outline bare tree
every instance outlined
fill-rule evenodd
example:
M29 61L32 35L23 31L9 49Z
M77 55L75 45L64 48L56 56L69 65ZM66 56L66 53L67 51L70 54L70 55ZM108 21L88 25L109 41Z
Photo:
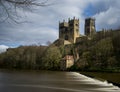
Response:
M0 22L3 22L9 19L15 22L19 22L17 21L21 16L18 15L17 12L18 9L27 10L32 10L33 6L38 6L43 7L51 5L51 4L48 3L48 0L42 0L44 1L41 0L41 2L38 0L0 0Z

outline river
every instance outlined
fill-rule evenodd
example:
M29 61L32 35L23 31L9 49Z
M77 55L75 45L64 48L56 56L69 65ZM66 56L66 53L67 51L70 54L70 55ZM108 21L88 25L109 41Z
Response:
M108 83L107 81L102 81L88 77L76 72L64 72L46 71L0 71L0 92L120 92L120 88L116 86L115 87L112 83Z

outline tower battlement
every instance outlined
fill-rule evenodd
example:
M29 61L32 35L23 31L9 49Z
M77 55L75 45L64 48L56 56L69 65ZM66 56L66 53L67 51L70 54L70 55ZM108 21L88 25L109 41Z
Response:
M72 43L75 43L76 42L76 38L79 37L79 19L77 19L74 17L75 18L71 19L69 17L68 22L64 22L66 21L64 19L63 22L59 22L59 39L63 39L68 41Z
M87 36L91 36L95 34L96 33L95 24L95 18L86 18L85 21L85 35Z
M76 43L76 40L77 42L80 37L81 39L79 32L79 19L76 19L75 17L72 19L68 18L68 19L67 23L64 19L63 22L59 22L59 39L62 39L71 43ZM85 21L85 26L84 30L86 37L90 38L96 33L95 22L95 18L86 18Z

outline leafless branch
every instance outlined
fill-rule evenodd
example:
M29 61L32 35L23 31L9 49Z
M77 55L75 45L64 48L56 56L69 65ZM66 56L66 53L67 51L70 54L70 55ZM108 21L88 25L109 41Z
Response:
M0 0L0 10L3 10L4 11L3 15L1 12L0 15L0 22L3 22L9 19L17 23L19 22L15 19L17 18L17 19L21 17L17 14L17 8L22 8L24 10L31 10L31 7L34 6L38 6L43 7L48 6L53 4L48 4L48 0L44 0L41 2L36 1L38 0Z
M34 2L37 0L4 0L6 1L13 4L18 5L23 5L28 6L32 5L39 6L47 6L51 4L47 4L48 0L47 0L40 3Z

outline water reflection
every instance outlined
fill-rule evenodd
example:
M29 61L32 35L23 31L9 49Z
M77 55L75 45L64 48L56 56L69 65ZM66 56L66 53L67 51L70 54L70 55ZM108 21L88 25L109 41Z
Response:
M101 81L87 77L81 74L74 72L56 72L44 71L40 71L38 72L0 72L0 92L120 92L120 88L111 84L112 83L107 83L107 81Z

